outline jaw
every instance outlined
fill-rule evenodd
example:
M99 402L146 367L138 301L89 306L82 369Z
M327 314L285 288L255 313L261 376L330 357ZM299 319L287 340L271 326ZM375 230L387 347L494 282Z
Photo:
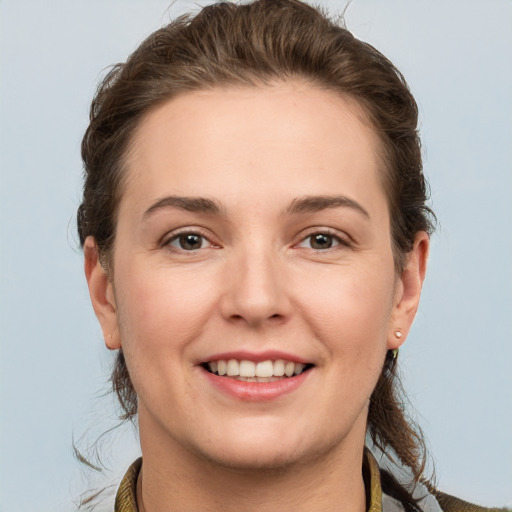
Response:
M198 365L195 369L197 382L203 381L200 386L188 398L196 403L192 409L172 408L165 412L166 418L162 418L162 411L155 414L141 405L140 409L141 437L146 439L146 444L167 446L170 453L179 452L181 457L205 460L220 467L250 471L290 468L301 464L316 463L319 457L325 457L331 452L344 452L346 447L355 443L362 448L364 444L367 410L366 403L359 412L346 409L342 405L334 410L328 405L333 402L333 396L321 398L322 383L316 374L321 370L315 366L299 375L276 382L246 382L213 374ZM226 382L237 387L235 397L224 389L217 390L211 380L217 381L222 387ZM294 384L292 390L283 390L283 386ZM340 395L337 403L343 404L346 400ZM159 450L160 454L168 450Z

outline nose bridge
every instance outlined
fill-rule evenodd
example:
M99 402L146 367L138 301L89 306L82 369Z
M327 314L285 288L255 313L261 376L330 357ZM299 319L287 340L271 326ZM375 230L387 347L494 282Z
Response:
M285 277L278 252L269 241L263 241L259 243L245 244L233 253L233 260L229 266L228 288L226 294L224 314L230 318L243 319L250 325L257 325L269 319L284 318L289 312L287 292L284 281Z

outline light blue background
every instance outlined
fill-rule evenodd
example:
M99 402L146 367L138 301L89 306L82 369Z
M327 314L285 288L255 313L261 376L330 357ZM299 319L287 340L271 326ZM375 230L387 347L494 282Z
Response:
M167 11L168 0L51 0L0 0L0 512L65 512L73 509L72 501L89 486L71 452L72 436L92 439L112 424L113 399L99 396L107 378L111 355L105 349L89 303L75 231L74 213L79 203L81 181L80 140L87 123L87 110L102 69L125 58L145 36L173 16L195 6L195 2L179 1ZM441 489L484 504L512 505L512 89L512 3L508 0L392 0L354 0L347 11L347 27L391 58L403 72L419 102L425 154L425 170L430 179L434 206L442 226L435 236L422 305L413 332L400 355L406 388L431 445ZM108 477L115 481L137 451L129 431L106 438L105 453L118 453ZM328 4L341 9L346 3L333 1Z

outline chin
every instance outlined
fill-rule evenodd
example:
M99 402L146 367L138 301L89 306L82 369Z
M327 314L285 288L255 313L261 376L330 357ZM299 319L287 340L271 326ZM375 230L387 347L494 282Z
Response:
M304 453L299 453L294 450L283 449L283 447L271 446L262 449L261 445L245 447L230 446L227 450L210 450L203 455L210 463L237 472L282 472L304 461Z
M293 429L251 428L228 430L227 428L217 439L210 439L208 444L204 443L200 446L196 445L196 450L211 463L231 470L243 472L249 471L282 472L310 462L323 456L333 450L337 442L326 443L323 439L321 443L313 443L309 437L304 435L303 428L294 432Z

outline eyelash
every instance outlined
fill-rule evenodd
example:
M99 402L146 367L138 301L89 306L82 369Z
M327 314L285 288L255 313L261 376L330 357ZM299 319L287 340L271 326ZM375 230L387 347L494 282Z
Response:
M182 247L177 247L172 244L174 242L180 243L180 239L187 237L196 237L202 240L201 246L205 242L209 244L208 247L217 247L205 234L200 231L196 229L191 229L175 233L174 233L161 244L166 247L170 250L177 253L194 253L198 251L207 247L202 247L190 249L186 249Z
M218 248L219 246L215 245L205 234L198 230L185 230L174 234L161 244L176 253L194 253L202 249L210 247ZM350 247L352 246L351 242L328 229L320 229L311 232L300 240L300 242L294 246L310 249L320 253L335 250L339 246ZM301 244L307 243L307 240L313 241L313 237L326 237L331 240L331 245L326 248L316 248L311 246L305 247ZM185 237L196 237L202 240L201 241L201 247L188 249L181 247L174 246L172 242L176 242L181 245L181 243ZM206 242L210 245L207 247L202 246Z
M336 244L331 246L324 249L320 249L312 247L305 247L316 252L326 252L330 250L336 250L337 246L348 247L352 247L352 243L347 239L332 231L324 228L312 231L306 236L301 239L301 241L295 245L301 247L301 244L305 243L308 239L312 241L314 236L323 236L332 239L332 242L336 242Z

